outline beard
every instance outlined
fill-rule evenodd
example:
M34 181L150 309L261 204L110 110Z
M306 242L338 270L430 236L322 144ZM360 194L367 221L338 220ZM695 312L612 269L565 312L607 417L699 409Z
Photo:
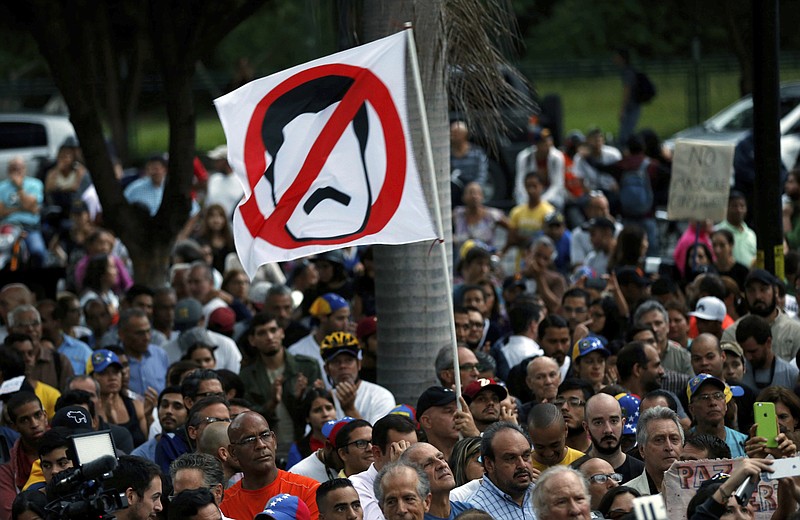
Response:
M590 438L592 442L593 447L599 454L606 455L610 455L615 453L619 449L621 441L621 438L615 439L616 443L611 447L606 447L600 444L602 441L610 439L610 436L603 437L602 439L598 439L589 433Z
M777 306L777 297L774 295L772 301L770 305L763 306L760 302L756 302L756 304L750 305L750 312L758 316L766 318L772 315L775 310Z
M585 434L585 430L581 427L568 427L567 437L576 437L582 434Z

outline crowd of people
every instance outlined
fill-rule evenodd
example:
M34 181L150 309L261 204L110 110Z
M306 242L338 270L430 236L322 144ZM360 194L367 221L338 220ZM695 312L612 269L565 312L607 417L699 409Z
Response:
M122 493L130 506L115 513L122 519L172 518L239 519L429 519L632 518L633 498L664 493L665 472L678 460L736 459L731 474L699 489L686 518L752 518L752 500L740 505L731 494L745 479L771 471L771 458L794 456L800 437L800 398L796 392L800 330L795 296L799 256L787 253L785 280L754 266L756 236L747 225L746 196L732 189L724 222L691 222L658 272L651 272L646 258L657 242L654 209L667 199L669 157L646 132L629 138L624 153L605 144L600 130L568 136L566 151L557 150L548 129L536 129L532 144L518 156L514 191L518 203L509 213L483 205L484 164L473 144L464 146L467 129L459 122L453 128L463 205L452 210L456 272L452 291L457 348L447 345L435 353L434 378L413 403L401 403L377 380L380 335L372 248L346 248L291 262L264 265L252 281L241 268L233 244L230 218L242 193L221 146L208 154L211 176L198 164L193 215L174 248L166 286L150 287L134 279L125 247L102 223L102 213L76 143L67 143L43 182L25 173L25 161L11 160L8 179L0 183L0 218L24 226L37 263L60 262L67 274L54 300L19 282L0 287L0 398L4 404L0 443L0 519L45 517L44 506L64 488L57 483L75 462L71 449L73 435L109 430L119 463L104 486ZM170 166L164 157L151 157L138 178L127 180L125 197L156 214ZM797 518L800 486L783 479L773 518ZM774 439L758 435L753 411L755 402L773 404L778 422ZM794 171L786 184L784 228L792 245L798 188ZM632 174L644 179L645 209L637 208L628 181ZM41 220L44 206L61 208L60 218Z

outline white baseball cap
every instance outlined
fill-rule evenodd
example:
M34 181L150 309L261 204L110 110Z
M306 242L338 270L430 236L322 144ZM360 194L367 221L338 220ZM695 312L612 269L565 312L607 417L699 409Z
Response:
M723 322L726 315L726 306L720 299L712 296L708 296L699 299L696 305L695 311L689 313L690 316L705 320Z

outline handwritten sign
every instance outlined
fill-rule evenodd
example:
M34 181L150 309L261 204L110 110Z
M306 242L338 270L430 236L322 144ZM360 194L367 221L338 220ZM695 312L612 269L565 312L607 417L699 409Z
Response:
M726 216L734 152L734 145L727 143L679 139L676 143L673 159L668 206L668 219L673 220L698 219L710 219L716 222L723 220Z
M675 520L687 520L686 510L689 503L703 483L719 473L731 474L734 467L742 459L715 459L698 461L674 462L670 468L665 474L663 495L669 518ZM761 480L751 499L751 503L755 511L755 520L769 520L777 507L777 480L765 481Z

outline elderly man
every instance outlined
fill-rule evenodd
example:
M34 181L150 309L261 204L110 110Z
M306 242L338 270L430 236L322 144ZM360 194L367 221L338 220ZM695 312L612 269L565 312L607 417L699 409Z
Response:
M244 412L236 417L231 424L228 432L230 440L229 451L235 462L242 468L243 479L230 487L221 505L222 513L232 518L253 518L263 510L265 497L272 497L281 493L287 493L297 496L305 502L314 517L318 515L315 494L319 483L311 478L292 474L277 468L275 457L276 443L275 436L264 417L254 412Z
M21 305L12 310L7 317L8 330L12 334L24 334L30 336L32 347L28 352L21 352L26 365L26 374L31 378L46 384L56 389L64 388L67 382L74 374L72 365L67 357L59 353L47 342L42 342L42 331L41 318L37 309L32 305Z
M201 489L208 489L214 495L214 503L217 507L223 500L225 483L223 470L219 461L211 455L200 453L185 453L170 464L170 474L173 485L173 493L176 495L186 490Z
M561 381L561 374L557 362L552 358L545 356L539 356L530 361L527 367L526 385L533 394L533 398L529 403L524 403L519 412L519 420L525 424L527 421L527 417L530 411L536 404L544 402L550 402L556 398Z
M661 303L656 300L647 300L636 308L634 315L634 323L652 327L655 333L659 357L665 369L670 369L682 374L694 375L691 365L690 353L668 338L669 328L669 318L668 313Z
M474 507L485 511L495 518L514 519L524 519L533 517L533 507L531 499L531 491L535 477L539 473L531 466L531 445L520 426L505 422L497 422L488 428L483 434L481 441L481 455L485 471L485 475L478 489L467 501Z
M47 253L45 242L41 232L40 207L43 201L44 187L42 181L35 177L26 175L26 164L22 157L18 156L11 159L8 164L8 178L0 183L0 223L5 224L14 224L23 228L25 232L25 242L35 267L41 266Z
M580 472L565 466L555 466L542 473L532 494L534 509L537 518L551 520L590 520L591 516L590 507L591 500L586 480Z
M579 466L579 470L588 481L588 486L591 498L591 510L597 510L601 500L609 490L619 486L623 479L622 475L614 471L610 464L603 459L597 458L589 458Z
M470 509L469 504L450 500L450 491L455 488L455 480L447 461L442 452L432 445L421 441L407 449L401 456L401 461L414 464L424 471L429 480L431 492L431 502L429 510L425 516L426 520L436 520L453 518L464 510Z
M389 465L383 468L375 481L374 491L381 509L386 520L423 520L431 505L431 497L430 484L426 475L423 471L414 465L398 462Z
M645 471L640 475L624 484L637 490L643 495L653 495L660 494L665 471L680 457L684 442L684 432L676 413L665 407L658 406L648 410L641 415L638 422L637 441L639 451L645 464Z

